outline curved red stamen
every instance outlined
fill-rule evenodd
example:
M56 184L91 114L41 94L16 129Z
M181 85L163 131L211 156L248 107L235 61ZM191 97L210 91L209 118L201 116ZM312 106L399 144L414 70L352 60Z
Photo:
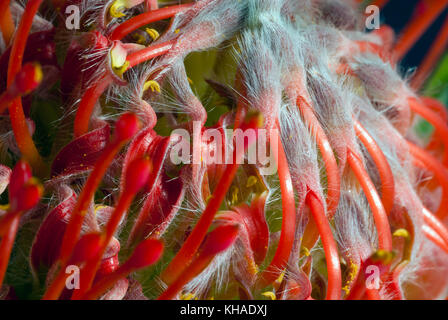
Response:
M445 243L448 244L448 230L445 226L442 221L441 221L435 216L427 209L423 207L423 215L425 223L436 232Z
M61 246L59 259L59 263L62 267L59 273L47 290L43 299L57 299L64 287L66 274L64 269L76 245L84 219L95 192L111 162L127 140L129 140L135 132L131 132L128 128L136 128L135 122L139 122L135 115L124 114L117 121L117 128L123 128L122 132L115 132L115 138L106 147L101 155L98 159L83 188L71 215L71 218L67 226Z
M356 154L349 149L347 155L347 160L363 190L365 194L372 211L378 235L378 249L388 251L392 251L392 237L389 222L381 200L376 190L374 185L366 171L362 162Z
M92 112L98 99L112 82L111 76L104 75L90 87L86 90L79 104L76 114L74 122L74 134L75 138L87 133Z
M154 264L160 259L163 251L163 244L160 240L152 239L146 239L136 247L131 257L125 263L112 273L106 276L100 280L86 293L82 297L83 300L90 300L97 299L105 292L113 286L119 280L126 277L130 273Z
M11 13L10 6L10 0L1 0L0 3L0 30L3 36L4 43L5 43L7 47L13 37L14 32L15 30L15 26L13 18Z
M2 238L0 245L0 286L2 285L8 264L14 241L18 228L21 215L19 213L15 213L12 219L11 219L6 227L8 231Z
M444 241L444 239L433 229L429 226L427 225L423 225L422 228L423 234L436 245L447 253L448 253L448 243Z
M260 277L261 279L260 285L265 286L276 280L286 266L292 249L295 235L296 216L294 192L286 155L280 138L278 136L278 154L273 153L278 164L278 173L282 198L282 224L280 237L275 254L270 264L264 271Z
M341 298L342 284L341 286L342 280L341 275L340 262L336 243L333 236L329 222L325 214L324 206L316 195L311 191L309 191L306 201L311 210L314 220L317 226L324 250L327 263L328 283L326 297L327 300L338 300Z
M199 252L193 260L188 266L184 267L182 271L163 293L158 298L158 300L169 300L175 298L182 288L186 284L206 268L217 254L224 251L234 243L238 235L238 231L239 227L238 224L231 224L229 225L219 226L208 234Z
M248 146L245 144L244 148L238 148L239 154L235 152L232 164L228 164L218 184L220 187L215 190L199 220L179 251L162 273L161 277L166 283L171 284L183 271L190 262L200 245L206 235L216 213L219 209L224 199L227 192L231 185L243 156ZM241 125L241 129L255 129L259 127L258 117L251 118L249 123L244 123ZM253 141L249 141L251 144Z
M10 119L17 144L22 154L38 172L42 173L45 167L43 161L36 148L28 128L23 110L22 103L20 98L14 99L9 108ZM33 19L37 12L43 0L30 0L27 4L17 29L12 46L9 62L7 79L8 87L12 84L16 76L20 72L27 39L32 25Z
M113 212L106 226L102 243L96 256L91 259L87 263L83 270L83 276L81 280L80 288L74 292L72 299L77 299L82 297L87 290L89 290L93 282L97 270L100 266L102 258L119 225L137 193L146 183L149 177L152 167L150 160L146 158L138 158L132 162L127 173L124 187Z
M374 162L377 167L380 176L382 197L381 197L384 208L387 214L390 214L394 204L394 198L395 192L394 179L392 171L386 158L384 154L380 148L364 127L357 121L355 121L355 126L354 126L356 134L368 151Z
M333 217L339 202L340 194L340 182L339 171L335 157L332 148L324 131L308 103L307 103L302 99L298 99L297 104L302 115L310 128L311 132L315 135L319 149L323 158L327 176L327 207L329 219Z
M127 60L129 63L129 67L132 67L144 62L167 53L171 49L175 42L175 40L171 40L163 43L152 45L144 49L139 50L131 53L127 56Z
M112 40L120 40L130 33L146 25L154 22L172 17L178 13L186 10L194 5L194 2L189 4L175 5L143 13L130 19L116 27L113 31L109 38Z
M441 203L440 201L439 207L436 214L439 218L445 218L448 214L448 171L438 160L421 148L417 146L410 142L407 142L408 147L411 154L414 157L415 163L418 167L428 170L433 173L436 178L439 182L442 188Z
M21 160L16 165L11 175L11 181L9 190L10 206L10 210L0 219L0 235L1 239L0 246L0 287L1 287L6 271L21 217L22 213L34 207L40 201L42 194L42 186L38 183L36 179L31 177L31 172L29 166L25 161Z

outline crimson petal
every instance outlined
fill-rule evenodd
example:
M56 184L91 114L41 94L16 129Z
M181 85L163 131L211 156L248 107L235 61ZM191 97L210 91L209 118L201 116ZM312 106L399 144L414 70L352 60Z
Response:
M108 124L104 124L104 125L85 134L74 140L65 146L57 155L53 163L51 172L53 177L60 175L68 175L77 173L91 169L94 165L108 142L110 137L110 128Z
M164 162L171 147L179 138L175 136L169 137L163 137L159 136L149 127L140 132L133 140L128 149L124 163L122 177L126 175L127 169L132 160L147 154L151 159L153 166L153 170L149 178L146 189L148 195L138 216L130 235L129 243L133 243L140 242L148 233L162 234L169 224L177 211L184 195L184 189L181 179L171 179L164 173Z
M145 201L143 207L140 212L131 233L129 241L132 243L136 243L140 241L149 234L153 234L155 238L159 238L166 229L177 212L182 201L183 200L184 192L183 184L181 179L171 179L164 173L160 177Z
M232 209L239 213L246 228L249 236L250 244L254 254L254 259L257 264L260 264L266 256L269 240L269 231L265 216L265 205L267 196L266 192L253 200L250 206L244 204Z
M60 193L63 199L56 207L51 210L44 220L39 229L34 240L31 250L31 266L36 271L43 267L51 267L58 257L59 255L60 247L66 228L70 214L76 203L76 195L72 189L64 185Z

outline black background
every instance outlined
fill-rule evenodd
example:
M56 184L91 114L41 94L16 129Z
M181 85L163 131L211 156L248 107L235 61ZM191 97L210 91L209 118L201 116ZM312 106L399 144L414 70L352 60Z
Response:
M388 4L381 10L381 19L382 23L385 23L394 28L398 36L408 22L417 6L418 0L389 0ZM447 15L448 11L446 9L414 46L400 64L405 69L413 68L418 66L424 57L431 45L442 25Z

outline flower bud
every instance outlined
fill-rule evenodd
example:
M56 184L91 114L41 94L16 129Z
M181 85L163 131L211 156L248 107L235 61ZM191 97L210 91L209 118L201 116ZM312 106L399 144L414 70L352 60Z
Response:
M206 255L213 256L222 252L229 248L236 240L239 233L239 224L226 224L217 227L212 231L208 234L202 246L202 253Z
M138 192L147 182L150 174L152 171L152 164L148 157L143 158L139 158L133 161L128 168L126 175L125 188L124 192L134 193Z
M138 131L140 126L138 118L135 114L130 113L126 113L122 115L121 115L119 119L117 120L115 128L115 136L117 140L122 141L128 140L134 136Z
M29 164L24 160L19 160L12 171L10 178L9 189L9 198L11 203L14 198L18 195L19 191L23 186L32 176L31 168Z
M75 264L89 260L94 258L98 253L101 247L102 241L101 234L97 233L90 233L82 236L76 245L70 262Z
M153 264L157 262L160 258L163 252L164 245L161 241L156 239L148 238L140 243L135 249L132 255L126 263L126 266L133 270L138 269L144 268Z
M38 87L42 80L43 76L42 70L40 65L36 63L26 63L22 68L16 76L15 80L15 84L17 89L21 95L25 95L32 91Z
M19 189L16 195L12 198L11 205L11 209L15 211L25 211L29 210L35 206L40 200L43 192L43 188L41 184L34 178L30 178L23 187Z

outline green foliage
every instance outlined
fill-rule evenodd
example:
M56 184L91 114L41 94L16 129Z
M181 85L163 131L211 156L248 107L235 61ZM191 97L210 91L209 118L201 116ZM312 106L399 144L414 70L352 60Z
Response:
M446 54L439 64L435 71L426 83L425 87L423 91L423 95L428 96L435 98L441 102L446 106L448 106L448 54ZM434 130L433 126L425 120L421 119L418 122L415 128L417 135L422 139L428 141L432 134Z

